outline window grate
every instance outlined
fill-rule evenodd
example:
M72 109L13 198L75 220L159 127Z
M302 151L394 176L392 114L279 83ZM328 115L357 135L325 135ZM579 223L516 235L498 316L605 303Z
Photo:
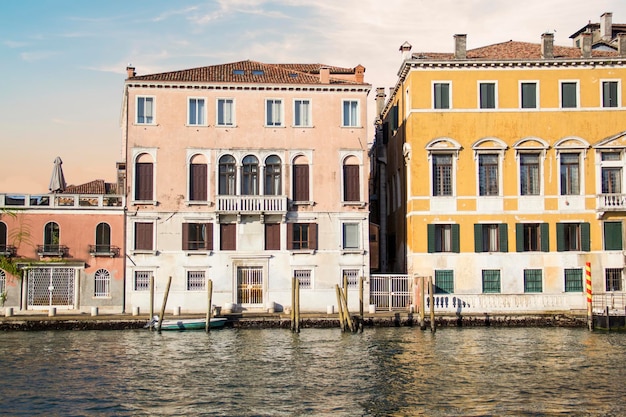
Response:
M312 271L310 270L294 270L294 277L299 280L299 285L301 289L311 289L312 287Z
M454 292L454 272L451 270L435 270L435 288L434 290L436 294L448 294Z
M104 269L100 269L95 272L94 277L94 297L110 297L110 274L108 270Z
M542 270L538 269L528 269L524 271L524 293L542 293Z
M345 278L346 276L348 283L348 288L350 289L354 289L358 288L359 278L359 272L361 272L357 269L345 269L347 270L343 270L342 280L344 276Z
M134 281L134 291L149 291L150 281L151 271L135 271Z
M206 282L205 271L187 271L187 291L202 291L206 289Z
M582 275L582 269L565 269L565 292L583 292Z

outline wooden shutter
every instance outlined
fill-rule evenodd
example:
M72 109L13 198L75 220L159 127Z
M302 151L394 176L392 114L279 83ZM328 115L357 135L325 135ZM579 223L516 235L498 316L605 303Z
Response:
M207 164L190 164L190 195L189 197L191 201L207 201Z
M308 240L309 245L309 249L313 250L317 250L318 248L318 241L317 237L318 235L317 231L318 225L315 223L311 223L307 226L309 227Z
M581 236L581 250L584 251L589 252L590 250L590 223L585 222L580 224Z
M293 165L293 172L294 173L293 180L293 201L309 201L309 165Z
M505 222L505 224L501 224L498 226L499 232L500 242L500 252L508 252L508 226Z
M563 223L557 223L556 226L556 230L557 236L556 234L557 244L557 252L560 252L565 251L565 224Z
M135 175L136 175L135 182L135 199L141 201L149 201L153 200L153 163L137 163Z
M360 194L359 169L359 165L343 165L344 181L344 201L360 201Z
M431 224L427 225L427 241L428 253L434 253L435 251L435 226L434 224Z
M452 244L451 246L452 252L456 253L460 253L460 225L458 224L452 224L451 227L451 232Z
M265 250L280 250L280 223L265 223Z
M549 252L549 224L547 223L540 224L541 251L544 252Z
M182 226L182 250L189 250L189 232L190 224L188 223L183 223Z
M287 247L289 250L293 250L294 249L293 244L293 223L287 223Z
M236 224L220 224L220 235L221 242L220 250L236 250Z
M524 242L523 229L523 225L522 223L518 223L514 226L516 226L516 251L519 252L523 252L524 250Z
M213 235L213 223L205 223L204 225L206 229L206 233L204 242L204 246L205 250L213 250L214 246Z
M604 222L604 250L622 250L622 222Z
M475 252L479 253L484 251L483 250L483 237L482 233L483 229L483 225L481 224L474 224L474 238Z
M153 223L135 223L135 250L153 250Z

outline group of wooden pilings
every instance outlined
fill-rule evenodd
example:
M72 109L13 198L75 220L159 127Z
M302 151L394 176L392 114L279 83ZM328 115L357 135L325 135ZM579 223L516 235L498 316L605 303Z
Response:
M208 334L210 331L210 322L212 315L212 300L213 284L210 278L207 282L207 306L205 330ZM172 279L173 277L169 276L158 321L156 330L161 333L161 327L163 322ZM149 284L150 288L150 330L154 330L154 323L152 319L154 316L154 297L155 289L153 276L151 276Z

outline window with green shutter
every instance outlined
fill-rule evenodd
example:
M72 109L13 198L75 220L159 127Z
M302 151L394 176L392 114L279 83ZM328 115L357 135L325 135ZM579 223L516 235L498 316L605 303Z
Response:
M542 269L525 269L524 272L524 293L542 293Z
M460 253L460 226L457 224L439 224L431 225L433 224L427 226L428 250L429 253L444 252L449 252Z
M435 294L449 294L454 292L454 272L451 270L435 270Z
M482 293L501 293L501 285L500 270L482 270Z
M475 252L508 252L508 229L506 224L474 224L474 240Z
M582 268L577 268L575 269L564 269L565 287L565 292L583 292L582 273Z
M622 237L622 222L604 222L604 250L623 250Z

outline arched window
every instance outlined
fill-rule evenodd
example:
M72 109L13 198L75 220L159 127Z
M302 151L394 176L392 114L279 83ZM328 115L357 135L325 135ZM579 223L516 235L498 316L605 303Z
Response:
M292 197L293 201L302 202L310 201L309 192L309 167L307 158L303 156L299 156L293 160L293 170Z
M259 177L258 173L259 165L258 160L255 156L249 155L243 158L241 170L242 184L241 195L259 195Z
M207 201L207 165L205 155L195 155L190 159L189 172L189 201Z
M272 155L267 157L265 161L265 185L264 191L265 195L279 195L282 193L281 170L281 162L280 158L276 155Z
M219 182L218 193L221 195L236 195L236 171L235 158L230 155L225 155L220 158L219 163Z
M6 290L6 274L4 270L0 269L0 294L4 293Z
M94 297L110 297L110 274L108 270L104 269L98 269L94 275Z
M106 223L99 223L96 228L96 253L109 253L111 249L110 245L111 243L111 235L110 237L111 231L110 226Z
M50 222L45 225L44 232L44 252L59 252L60 234L60 230L58 224L54 222Z
M3 253L7 251L7 227L5 223L1 222L0 223L0 253Z
M351 155L344 160L343 171L343 201L350 202L356 202L360 201L360 187L359 166L357 158Z
M134 199L140 201L150 201L154 200L153 195L153 180L154 170L152 157L148 154L145 153L138 156L135 163L135 182Z

